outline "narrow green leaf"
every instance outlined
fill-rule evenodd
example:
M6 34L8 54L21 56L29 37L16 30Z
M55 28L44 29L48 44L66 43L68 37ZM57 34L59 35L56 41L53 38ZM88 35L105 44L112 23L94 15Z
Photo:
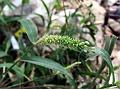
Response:
M6 6L7 4L9 8L13 10L13 8L16 6L10 1L12 0L3 0L3 1Z
M106 38L106 42L104 50L105 49L109 54L110 56L112 52L112 51L117 40L117 37L116 36L112 36L111 38L107 36ZM109 75L106 81L107 84L109 80L111 75L109 71ZM113 78L113 85L115 81L114 75L114 72L112 72ZM103 62L104 68L106 64L103 60ZM111 60L110 59L110 61L111 61ZM114 70L114 69L113 68L113 70ZM106 85L106 84L105 83L105 85Z
M36 13L37 16L41 18L43 26L45 26L45 20L44 16Z
M29 2L29 0L22 0L22 4L25 5L23 4L28 4Z
M3 16L0 16L0 21L1 23L0 24L6 24L6 22Z
M0 51L0 58L3 57L7 56L7 55L4 51Z
M35 43L37 41L38 31L36 25L30 20L24 19L23 19L19 20L19 21L23 27L23 29L24 27L26 32L28 36L28 37L32 43Z
M50 69L54 70L59 71L63 74L64 74L70 77L71 78L72 78L71 74L67 72L67 70L59 64L49 59L44 58L36 56L33 56L32 58L31 56L29 60L21 60L27 62L38 65L43 66Z
M110 43L109 51L108 51L111 56L111 54L113 49L115 44L116 44L117 38L116 36L112 36Z
M109 72L105 82L106 81L103 87L105 87L109 85L109 81L112 74L113 81L112 84L114 84L115 81L115 76L114 76L114 68L113 68L112 62L111 62L110 55L111 55L112 51L117 40L117 37L114 36L112 36L112 38L110 39L110 37L107 36L105 40L107 42L105 44L104 50L101 49L101 52L103 51L103 53L100 53L98 52L97 51L95 52L96 53L96 55L101 55L104 60L102 61L102 64L99 69L97 73L98 75L96 76L97 77L99 74L101 74L102 71L102 72L106 65L108 65L109 68ZM105 60L105 56L106 56L106 60ZM106 50L107 54L105 53ZM96 50L98 49L95 48ZM105 54L103 55L103 54ZM108 55L108 54L110 54ZM107 58L107 57L109 57ZM102 54L102 55L101 54ZM95 80L95 79L94 80Z
M113 67L112 62L110 60L110 56L108 52L106 50L98 48L97 46L96 49L95 47L93 51L98 55L102 55L101 56L104 60L104 62L105 60L108 65L111 70Z
M105 39L106 41L104 49L107 51L108 51L109 55L111 55L112 51L117 40L117 37L116 36L112 36L111 38L107 36Z
M89 8L91 8L93 6L92 2L88 7Z
M17 21L21 19L21 16L4 16L4 21L5 19L6 23L11 23Z
M75 85L72 75L61 65L60 64L49 59L44 58L36 56L32 56L34 57L30 57L29 60L24 59L26 60L20 60L22 61L30 63L41 66L51 69L56 71L60 71L60 73L65 74L63 75L67 75L66 76L69 80L71 84L72 86L73 84L73 89L75 89Z
M105 39L105 45L104 49L108 51L110 46L110 37L106 36Z
M45 0L41 0L41 1L45 8L47 12L48 17L50 17L50 12L48 7L44 1Z
M16 65L11 69L15 71L18 76L23 77L24 77L29 80L29 79L23 72L22 74L22 70ZM5 67L9 69L13 64L14 63L2 63L4 64L0 64L0 68Z
M96 55L100 55L107 64L109 68L109 77L112 74L113 75L113 79L114 79L114 69L110 57L109 53L105 50L104 49L100 49L100 48L96 47L93 49L93 51ZM108 78L107 80L109 80ZM101 69L100 72L101 72ZM98 72L99 73L99 72ZM99 75L99 74L98 75ZM97 76L96 76L97 77Z

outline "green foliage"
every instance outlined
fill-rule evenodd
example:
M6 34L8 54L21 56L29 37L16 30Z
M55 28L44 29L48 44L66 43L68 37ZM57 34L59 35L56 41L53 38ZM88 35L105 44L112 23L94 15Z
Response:
M106 83L108 83L111 73L113 77L113 85L115 80L114 77L114 71L113 66L111 61L110 56L107 51L99 48L94 48L93 52L95 52L95 54L100 55L101 55L101 56L104 60L108 66L109 68L109 72L108 76L110 76L106 79ZM101 74L99 73L99 71L97 75ZM100 70L101 71L104 69ZM96 77L97 77L97 76L96 75ZM108 80L108 81L107 82L107 80ZM106 85L106 84L105 83L105 85Z
M76 88L75 83L72 76L64 67L57 63L49 59L47 59L35 56L31 56L33 57L28 58L28 60L22 60L22 61L30 63L41 66L54 70L58 71L66 76L73 87L73 89L75 89Z
M20 68L16 65L11 69L14 70L18 77L22 78L23 77L24 77L29 80L31 80L22 72L21 68ZM9 69L12 65L13 67L13 64L11 63L2 63L4 64L0 64L0 68L1 68L5 67ZM4 74L3 73L3 75L4 75Z
M0 58L6 56L8 55L3 51L0 51Z
M3 1L4 5L10 6L9 7L10 9L14 9L12 8L15 7L11 2L10 0L1 0L1 4Z
M117 81L116 84L119 89L120 87L120 81Z
M38 31L36 26L35 25L31 20L22 19L20 20L19 21L23 27L29 38L32 43L33 41L33 43L37 41L38 32L36 31Z
M29 0L22 0L22 4L25 5L23 4L28 4L29 2Z
M101 88L99 89L115 86L119 87L119 81L115 83L114 74L114 70L112 62L110 58L113 49L117 39L115 36L105 38L106 43L104 49L96 47L96 45L91 43L95 43L96 38L95 37L96 31L97 33L97 28L95 24L95 17L91 10L92 4L87 7L88 12L85 16L80 9L84 6L81 4L77 7L74 12L67 15L67 8L65 5L65 3L59 0L55 0L53 8L51 10L47 5L44 0L40 0L46 11L47 17L37 14L38 17L41 18L44 25L43 27L41 25L42 31L39 27L38 24L35 24L34 20L30 20L26 19L26 17L21 14L20 16L8 16L4 15L3 10L4 6L7 5L12 9L14 6L10 0L0 0L1 5L0 26L0 81L0 88L23 88L29 85L30 87L42 86L41 89L47 89L46 85L48 84L70 86L68 89L73 88L71 89L76 89L81 83L81 89L86 89ZM63 10L64 14L65 22L64 24L57 24L58 28L51 25L54 24L56 25L52 19L53 14L61 12L59 11ZM102 64L97 67L94 63L97 60L94 60L96 56L100 56L103 60ZM22 0L22 6L29 4L29 0ZM109 85L110 75L113 79L113 83ZM14 37L14 40L16 43L12 44L11 37ZM17 42L19 49L14 49L13 45L15 47ZM105 67L108 69L104 74L103 71ZM101 85L98 84L98 81L102 81ZM82 83L81 80L85 80L83 85ZM89 60L91 57L93 61ZM53 10L57 11L54 13L53 12ZM84 31L85 28L88 31ZM88 34L89 38L86 38ZM91 41L90 38L94 40Z

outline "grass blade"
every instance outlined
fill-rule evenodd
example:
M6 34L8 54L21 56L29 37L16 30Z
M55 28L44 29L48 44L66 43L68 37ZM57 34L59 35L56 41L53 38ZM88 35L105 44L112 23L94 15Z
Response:
M3 57L7 56L7 53L3 52L5 51L0 51L0 58Z
M47 13L48 17L50 17L50 13L49 9L44 1L45 0L41 0L41 1L45 8Z
M26 32L28 36L28 37L32 43L35 43L37 41L38 31L36 25L30 20L24 19L23 19L19 20L19 21L23 27L23 29L24 27Z
M114 80L114 69L111 61L110 56L108 52L106 50L102 49L96 47L96 48L93 49L93 51L96 55L100 55L105 62L109 68L109 75L107 76L110 76L112 73L113 77ZM96 75L95 80L101 73L104 68L103 63L102 65L99 69L97 73L97 77ZM108 77L106 81L110 80L108 79L110 78Z
M22 72L22 71L16 64L13 68L12 66L12 70L14 70L17 75L17 76L24 77L29 80L31 80L23 73ZM14 63L3 63L5 64L0 64L0 68L1 68L5 67L9 69L13 64Z
M53 61L49 59L44 58L37 56L32 56L34 57L30 57L29 60L25 59L26 60L22 60L22 61L30 63L37 65L42 66L46 68L52 69L53 70L58 71L66 76L70 82L70 83L73 87L73 89L76 89L75 86L76 88L74 80L71 74L61 65L60 64Z

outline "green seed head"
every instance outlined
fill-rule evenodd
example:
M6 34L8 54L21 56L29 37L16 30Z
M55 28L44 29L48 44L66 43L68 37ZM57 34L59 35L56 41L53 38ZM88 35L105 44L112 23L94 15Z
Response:
M84 41L76 39L74 39L68 36L64 36L54 35L48 35L50 36L47 35L45 36L44 36L38 40L35 44L36 45L49 45L53 44L61 46L67 48L74 50L78 50L85 49L88 47L89 47L89 42L88 41Z

